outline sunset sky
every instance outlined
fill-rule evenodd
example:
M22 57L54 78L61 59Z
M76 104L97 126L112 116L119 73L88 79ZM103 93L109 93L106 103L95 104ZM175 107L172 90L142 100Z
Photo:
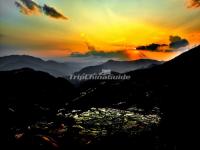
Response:
M200 0L33 0L0 0L0 56L14 54L24 54L36 56L44 58L81 58L90 56L132 60L133 59L148 58L160 60L167 60L186 50L187 48L200 43ZM153 43L160 45L152 49L147 46ZM144 46L144 49L136 49L140 46ZM172 44L179 44L178 48Z

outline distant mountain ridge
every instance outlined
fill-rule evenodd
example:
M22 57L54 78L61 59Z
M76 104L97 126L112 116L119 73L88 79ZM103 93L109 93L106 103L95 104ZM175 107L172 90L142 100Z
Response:
M75 74L88 74L99 73L103 70L101 69L106 69L110 70L114 72L123 73L136 70L139 69L147 68L154 65L162 64L163 62L164 61L160 61L148 59L138 59L140 60L130 61L120 61L110 60L102 64L94 66L89 66L82 69L78 72L75 72Z
M8 56L0 57L0 71L7 71L25 68L31 68L35 70L40 71L46 72L56 77L64 77L74 73L76 74L80 74L87 73L85 74L99 73L104 69L109 69L113 72L123 73L126 72L133 71L139 69L146 68L152 65L155 65L163 63L162 61L158 61L149 59L144 59L132 61L120 61L110 60L106 62L99 65L93 66L88 66L89 64L80 63L72 62L57 62L52 60L48 60L46 61L40 58L35 57L26 55L12 55Z
M65 62L63 63L50 60L46 61L42 59L36 57L25 55L12 55L8 56L0 57L0 71L6 71L18 69L25 68L31 68L35 70L46 72L56 77L60 77L65 76L71 74L76 71L80 70L83 66L84 68L84 64L78 63L69 62Z

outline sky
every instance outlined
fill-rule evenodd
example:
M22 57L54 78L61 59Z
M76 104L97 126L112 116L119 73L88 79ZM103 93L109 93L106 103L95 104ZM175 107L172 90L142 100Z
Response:
M62 60L64 59L69 60L106 59L131 60L146 58L150 59L165 60L169 60L193 46L200 44L200 0L0 0L0 56L16 54L23 54L36 56L44 58Z

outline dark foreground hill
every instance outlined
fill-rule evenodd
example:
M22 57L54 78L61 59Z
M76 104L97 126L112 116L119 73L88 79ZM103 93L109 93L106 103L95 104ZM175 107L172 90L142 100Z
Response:
M56 78L52 76L47 73L42 72L33 70L28 68L22 68L24 69L9 71L0 71L0 81L1 85L0 89L1 93L1 99L5 106L6 103L9 111L5 114L8 121L8 127L15 126L19 125L19 124L23 125L36 119L40 119L44 117L44 114L50 115L59 107L68 101L77 94L75 88L67 80L60 78Z
M13 102L20 103L33 103L31 102L38 103L54 103L65 101L71 96L73 95L74 90L73 85L72 85L66 80L62 78L56 78L52 76L47 73L39 71L35 71L32 69L26 68L10 71L1 71L0 74L1 89L2 93L1 96L4 97L7 103ZM55 99L59 100L56 102L51 100L55 100Z

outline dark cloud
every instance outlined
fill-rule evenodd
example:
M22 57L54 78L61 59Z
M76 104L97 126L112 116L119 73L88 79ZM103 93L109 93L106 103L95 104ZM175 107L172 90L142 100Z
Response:
M176 36L170 36L170 39L169 39L171 43L170 42L169 47L174 49L178 49L182 47L188 46L189 44L188 40L184 39L180 38L182 37Z
M63 15L56 10L56 9L45 4L43 7L43 11L45 15L46 13L46 15L51 17L54 18L59 19L63 19L67 20L68 18Z
M152 43L152 44L144 46L139 46L135 48L138 50L143 50L156 51L161 51L161 47L169 46L165 44L160 44Z
M19 7L20 12L26 15L33 15L40 14L44 14L52 18L57 19L62 19L67 20L68 18L57 11L56 9L45 4L43 5L45 6L41 6L32 0L18 0L20 1L15 1L15 4L18 9Z
M184 47L189 45L189 43L187 39L183 39L179 36L170 36L169 39L170 42L169 45L165 44L158 44L154 43L144 46L140 46L136 47L136 50L145 50L157 52L169 52L182 50L180 48Z
M196 8L200 7L200 0L188 0L188 8Z
M42 13L41 6L39 5L35 2L31 0L21 0L18 2L19 1L15 1L15 2L16 7L18 7L21 13L22 13L26 15L40 14Z
M37 3L31 0L20 0L27 8L31 10L38 9L40 10L41 8L41 6L37 4Z

